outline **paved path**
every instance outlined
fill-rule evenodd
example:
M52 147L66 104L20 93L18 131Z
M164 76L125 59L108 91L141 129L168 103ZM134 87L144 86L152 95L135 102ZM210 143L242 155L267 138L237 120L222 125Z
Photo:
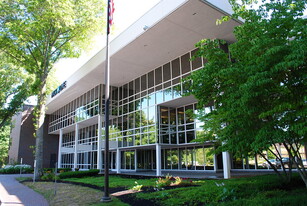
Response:
M48 206L48 203L44 197L25 186L24 186L14 179L21 176L16 174L12 175L4 175L0 174L0 205L3 206ZM23 176L30 176L25 174Z

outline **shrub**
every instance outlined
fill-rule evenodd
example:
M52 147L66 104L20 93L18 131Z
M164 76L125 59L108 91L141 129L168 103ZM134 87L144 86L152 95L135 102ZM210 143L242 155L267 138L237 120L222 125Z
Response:
M84 171L78 171L64 172L59 174L59 178L61 179L72 178L79 178L87 176L93 176L98 175L98 174L100 170L96 169L90 169L92 170Z
M135 181L135 183L136 185L131 188L132 190L137 191L141 191L141 190L143 186L144 185L139 185L137 181Z
M48 172L47 174L43 175L40 179L44 181L50 181L57 180L60 178L52 173Z
M20 172L20 168L18 167L8 167L10 168L6 168L0 169L0 174L19 174ZM33 169L28 167L24 168L22 168L22 173L32 173L33 171Z
M172 180L171 182L172 176L168 175L167 174L165 178L162 178L160 176L156 182L156 188L160 189L166 187L166 186L170 186L172 182Z
M61 173L64 172L68 172L73 170L70 168L58 168L57 171Z

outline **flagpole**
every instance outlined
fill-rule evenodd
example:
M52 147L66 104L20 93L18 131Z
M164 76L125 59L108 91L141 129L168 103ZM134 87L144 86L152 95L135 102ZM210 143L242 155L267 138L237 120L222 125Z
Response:
M110 196L109 195L109 101L110 103L109 94L109 89L110 85L109 81L110 77L110 70L109 43L110 23L110 12L114 12L110 10L110 6L111 0L108 0L107 17L107 25L106 46L106 50L105 71L105 141L104 170L104 195L101 200L103 202L110 202L111 200Z

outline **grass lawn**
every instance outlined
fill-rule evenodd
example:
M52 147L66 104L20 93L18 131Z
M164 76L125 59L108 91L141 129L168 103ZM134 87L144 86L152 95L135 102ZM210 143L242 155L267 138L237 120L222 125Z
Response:
M303 183L297 175L295 175L292 182L286 185L282 183L276 175L263 175L265 176L260 176L244 178L240 178L227 180L211 180L199 181L200 187L195 187L181 188L169 190L164 190L152 193L137 193L136 198L141 199L145 199L153 201L160 205L226 205L230 206L235 205L265 206L274 205L278 206L283 205L288 206L292 205L294 206L307 205L307 190Z
M139 185L148 186L154 186L155 184L156 178L148 179L144 179L128 178L116 175L110 175L109 186L110 188L123 187L127 189L129 189L136 185L136 181ZM94 177L74 178L61 179L64 181L74 182L88 184L100 187L103 187L104 183L104 177L102 176Z
M48 202L50 206L65 206L69 205L82 206L96 206L100 205L111 206L128 206L128 204L122 203L119 199L112 197L112 202L108 203L101 203L100 200L103 195L103 191L77 185L62 183L56 183L56 195L55 192L55 184L52 182L24 182L22 183L31 188L35 191L41 194L45 197Z
M194 181L195 187L185 187L169 189L149 190L143 192L125 195L125 198L116 199L112 202L107 204L98 202L102 196L103 191L77 185L58 183L58 191L56 196L53 195L54 187L53 183L25 183L30 187L43 194L50 203L50 205L68 205L69 201L76 200L78 205L126 205L119 200L123 200L131 205L144 205L148 206L153 205L212 205L244 205L259 206L263 205L282 206L294 206L307 205L307 190L298 175L294 175L293 181L289 184L285 185L276 175L265 175L255 177L239 178L227 180L204 180ZM149 179L137 179L110 175L110 188L132 188L136 182L140 185L148 187L154 186L157 178ZM72 178L65 179L65 181L75 182L87 184L102 188L104 179L101 175L100 177ZM48 192L42 192L49 188Z

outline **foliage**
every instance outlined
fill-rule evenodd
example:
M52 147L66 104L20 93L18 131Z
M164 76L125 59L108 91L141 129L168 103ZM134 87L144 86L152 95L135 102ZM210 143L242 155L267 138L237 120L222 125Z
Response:
M0 169L0 174L19 174L20 172L20 168L16 167L12 167L8 168L4 168ZM33 168L22 168L21 172L24 173L33 173Z
M57 168L57 172L61 173L64 172L68 172L72 170L71 168ZM54 172L55 168L44 168L44 172Z
M175 186L190 186L194 184L195 183L191 180L186 178L182 178L177 176L178 177L174 177L175 181L171 183L173 184L170 185Z
M10 63L4 53L0 51L0 89L1 87L0 94L0 130L7 125L10 121L12 116L20 109L21 105L31 94L28 88L30 84L32 79L21 69L17 67Z
M0 129L0 168L7 162L9 146L10 144L10 127L11 126L7 125L1 128Z
M135 187L134 185L131 189L135 191L141 191L141 190L143 186L144 185L140 185L136 180L135 183Z
M277 176L271 175L265 175L263 176L231 179L225 180L214 180L198 181L197 184L201 186L195 187L175 188L170 190L166 190L154 192L141 193L137 193L136 196L139 199L146 199L154 201L159 205L235 205L303 205L307 196L304 188L304 184L297 174L294 177L290 184L285 185L279 180ZM163 195L166 193L168 194L167 196Z
M164 187L173 186L189 186L193 185L193 181L188 179L179 177L180 176L174 177L173 177L170 175L166 175L166 177L165 178L161 177L160 176L156 182L155 186L155 190L160 190L160 189L164 190L166 188Z
M161 177L160 176L156 182L155 186L158 190L163 188L167 186L170 186L172 182L172 180L171 182L172 176L168 175L166 175L165 178Z
M279 0L265 1L256 9L249 9L253 2L243 0L241 5L237 4L235 0L231 0L234 13L231 18L242 18L245 23L235 28L234 33L237 41L229 46L229 54L225 48L225 41L205 39L196 44L198 51L196 56L204 58L208 61L202 69L193 73L190 78L193 82L190 91L199 101L200 106L209 105L213 100L215 110L208 114L201 110L199 118L204 124L204 130L207 131L199 141L218 140L219 146L216 151L229 151L236 155L250 156L257 153L267 160L266 156L261 152L269 150L283 165L281 154L277 150L271 150L271 146L276 147L276 142L284 145L293 164L297 167L307 187L307 174L301 162L301 156L298 150L306 141L306 115L307 111L306 102L306 77L307 55L306 51L307 45L307 19L302 17L307 4L307 0ZM289 171L283 170L284 178L289 181L291 174L291 166ZM274 170L280 175L280 171Z
M90 169L92 170L84 171L78 171L64 172L59 174L59 178L61 179L70 178L79 178L89 176L94 176L99 174L97 173L101 172L97 169Z
M19 68L23 69L34 76L34 81L30 90L37 95L37 106L35 111L36 119L36 149L35 153L36 165L36 177L42 176L42 162L43 155L42 151L43 145L43 126L45 115L45 107L47 96L47 81L54 64L61 58L70 57L78 57L82 49L89 45L92 37L102 30L104 24L103 17L103 1L99 0L35 0L30 1L26 0L4 0L0 2L0 48L9 58L11 62Z
M43 177L42 175L40 179L44 181L50 181L59 180L60 178L56 175L53 173L47 173L43 175Z

